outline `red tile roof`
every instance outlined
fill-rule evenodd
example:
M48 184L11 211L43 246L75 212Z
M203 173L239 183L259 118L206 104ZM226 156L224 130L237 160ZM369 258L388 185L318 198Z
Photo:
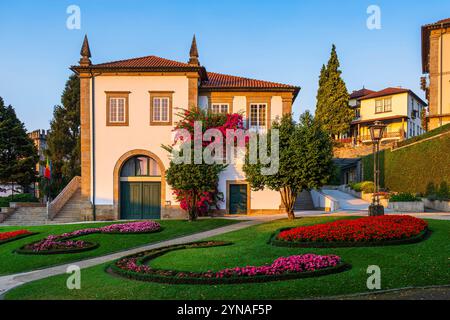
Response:
M155 56L146 56L144 57L122 60L115 61L104 63L92 65L92 67L97 68L148 68L161 67L165 68L176 67L192 67L190 64L184 63Z
M201 88L267 88L278 88L294 89L299 88L291 85L290 85L248 78L217 73L211 72L207 72L208 77L208 81L202 81Z
M350 95L349 99L355 99L363 97L367 95L375 92L375 91L363 88L363 89L353 91Z
M409 89L392 87L390 87L380 91L374 92L365 96L361 97L360 100L370 99L384 96L398 94L407 92L411 91Z
M376 98L391 95L399 94L404 93L408 93L412 95L424 105L426 106L428 104L425 102L411 90L406 88L392 87L388 87L388 88L381 90L359 98L359 100L364 100Z

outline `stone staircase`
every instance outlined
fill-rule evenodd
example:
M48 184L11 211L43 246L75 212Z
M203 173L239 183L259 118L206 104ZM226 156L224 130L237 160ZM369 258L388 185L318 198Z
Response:
M297 197L296 201L294 205L294 210L297 211L302 211L313 210L315 209L312 198L309 190L303 190Z
M26 204L18 204L11 214L6 219L1 225L31 225L54 224L76 222L81 221L81 210L84 203L81 196L80 177L74 177L72 180L49 205L48 208L44 205L39 206Z
M5 220L1 225L37 225L46 224L48 220L47 217L47 209L45 206L31 207L27 206L25 207L19 207L15 209L14 213Z
M81 208L83 204L83 201L81 197L81 189L78 189L72 196L70 199L62 208L52 221L54 223L62 223L77 222L81 221Z

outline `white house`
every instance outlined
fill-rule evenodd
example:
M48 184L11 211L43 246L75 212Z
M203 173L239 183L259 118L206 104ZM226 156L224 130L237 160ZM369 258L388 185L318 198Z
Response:
M276 118L292 111L292 105L300 89L296 86L282 84L210 72L199 63L195 36L190 51L190 57L187 63L151 56L97 64L92 64L88 40L84 40L79 65L70 67L80 78L81 138L82 167L81 192L84 203L82 217L87 220L135 219L144 218L177 218L185 215L175 200L170 187L165 180L165 171L169 164L168 154L160 145L172 143L172 129L177 120L178 108L210 108L215 112L242 112L247 121L260 127L266 127ZM281 200L278 192L267 190L255 192L251 191L239 164L228 167L220 176L219 191L223 192L225 199L220 205L220 212L246 214L280 212Z

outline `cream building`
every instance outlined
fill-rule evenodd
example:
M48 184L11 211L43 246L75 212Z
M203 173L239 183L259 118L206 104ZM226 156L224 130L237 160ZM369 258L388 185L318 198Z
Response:
M422 88L426 91L429 102L428 129L430 130L446 124L450 122L450 18L449 18L422 27L422 65L423 73L428 75L422 78Z
M160 145L172 143L172 129L177 120L178 110L198 107L209 108L214 112L242 112L249 125L265 128L276 118L292 111L292 104L301 88L294 86L209 72L199 63L196 41L193 37L188 64L153 56L96 64L92 64L88 41L86 37L81 51L82 57L79 64L70 68L80 77L81 111L81 143L82 163L81 194L86 204L83 208L83 218L100 220L113 219L172 218L183 217L184 213L174 198L170 187L165 180L165 171L169 165L168 153ZM250 191L240 164L230 166L220 176L219 191L223 192L225 199L220 205L220 213L244 214L281 212L279 193L268 190L255 192Z
M356 143L371 143L369 126L376 121L380 121L387 125L384 136L383 141L391 141L407 139L421 134L425 132L421 119L422 110L426 107L426 103L411 90L398 87L393 88L387 88L380 91L374 91L366 89L355 91L350 95L350 105L355 109L355 119L351 125L351 133L352 137Z

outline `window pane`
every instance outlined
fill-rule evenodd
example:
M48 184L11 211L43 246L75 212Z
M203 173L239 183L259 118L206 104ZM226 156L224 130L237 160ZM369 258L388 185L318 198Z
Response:
M153 101L153 120L155 121L159 121L161 120L160 111L160 99L158 98L154 98Z
M266 124L266 105L259 105L259 126L265 126Z
M136 168L136 176L147 176L148 174L148 158L146 157L137 157L135 158Z
M124 164L121 170L121 177L126 177L135 176L135 163L134 159L130 159Z
M161 111L161 121L163 121L167 122L169 120L168 117L168 105L169 101L168 98L165 98L161 100L162 104Z
M224 114L228 113L228 105L224 104L226 105L221 105L221 109L220 112Z
M160 170L158 164L154 159L150 158L149 159L149 175L152 176L161 176Z
M253 126L258 126L258 105L256 105L252 104L250 107L250 125Z

